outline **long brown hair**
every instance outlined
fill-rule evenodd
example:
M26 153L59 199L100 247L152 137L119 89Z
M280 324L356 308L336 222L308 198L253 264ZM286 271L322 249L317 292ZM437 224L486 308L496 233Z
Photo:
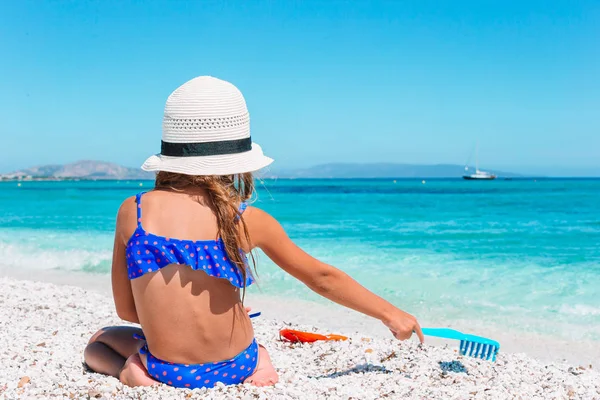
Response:
M241 203L250 200L254 190L254 182L252 173L244 173L236 175L210 176L198 176L161 171L156 176L155 189L182 191L193 188L202 188L206 190L216 215L218 227L218 237L223 241L228 259L237 267L243 278L243 288L245 293L246 280L248 276L252 276L252 272L245 259L241 250L246 243L252 249L247 226L239 209ZM254 255L250 253L253 268L255 266L255 260Z

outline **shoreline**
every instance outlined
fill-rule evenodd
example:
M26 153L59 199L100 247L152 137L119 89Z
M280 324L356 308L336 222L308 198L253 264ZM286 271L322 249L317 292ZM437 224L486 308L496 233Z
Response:
M289 318L273 318L274 311L263 312L263 316L253 321L257 339L267 347L280 377L280 383L271 388L258 388L247 386L219 386L213 389L177 389L163 385L149 388L128 388L113 378L86 371L82 364L82 352L91 334L101 326L123 324L115 315L112 300L105 292L107 288L97 276L93 285L100 290L85 290L79 286L22 280L1 276L0 281L0 344L4 350L0 354L0 396L7 398L50 398L54 397L135 399L140 398L253 398L293 399L316 398L344 399L411 398L470 398L503 399L518 396L525 398L572 398L591 399L600 397L600 373L592 368L540 362L523 354L513 354L501 351L495 363L458 355L455 347L419 345L414 341L402 342L364 334L352 335L347 342L325 342L303 345L292 345L278 340L278 330L290 322ZM323 331L323 327L316 328L304 323L289 325L297 329Z
M345 334L347 336L366 336L388 340L391 336L385 326L372 318L333 303L327 305L306 300L253 293L247 293L245 303L256 311L260 311L265 318L297 324L318 327L321 332ZM469 321L453 321L436 325L436 321L430 321L424 316L419 316L420 326L450 327L464 332L491 338L501 343L500 352L514 354L523 353L542 362L566 363L577 366L600 365L600 343L590 341L584 342L559 338L515 330L502 330L494 329ZM33 278L31 270L7 270L0 267L0 277L7 277L15 279L50 283L60 286L74 286L103 295L112 303L110 275L68 271L60 271L44 270L36 271ZM426 344L438 346L448 345L456 347L456 342L426 336Z

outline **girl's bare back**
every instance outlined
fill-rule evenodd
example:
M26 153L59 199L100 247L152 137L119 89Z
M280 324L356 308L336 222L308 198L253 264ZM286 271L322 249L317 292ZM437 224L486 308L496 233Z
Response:
M241 290L225 279L211 276L201 271L192 270L188 265L171 264L156 271L131 280L131 292L139 322L144 328L144 334L154 356L177 363L190 364L213 362L231 358L249 346L254 336L252 326L241 302ZM144 194L141 203L141 224L146 232L175 241L180 240L207 241L217 240L217 220L208 200L201 189L191 195L164 191L154 191ZM121 244L124 250L138 225L135 197L124 202L119 214L117 230L120 234ZM122 287L120 297L127 294L127 288ZM128 270L124 264L121 270Z

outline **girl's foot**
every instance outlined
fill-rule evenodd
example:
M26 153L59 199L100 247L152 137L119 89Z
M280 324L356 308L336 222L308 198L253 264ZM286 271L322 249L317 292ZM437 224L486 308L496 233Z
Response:
M150 386L160 384L152 378L151 378L141 360L139 354L136 353L130 356L127 360L119 375L119 379L123 384L134 387L137 386Z
M259 361L256 369L254 373L243 382L248 383L255 386L259 387L266 386L271 386L277 383L279 378L278 375L273 366L269 355L266 349L261 345L259 348Z

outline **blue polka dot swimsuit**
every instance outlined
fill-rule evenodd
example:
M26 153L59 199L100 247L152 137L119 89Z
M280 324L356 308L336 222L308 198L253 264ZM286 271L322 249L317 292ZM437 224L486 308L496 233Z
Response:
M135 279L147 273L151 273L171 264L181 264L188 265L195 270L201 270L210 276L226 279L235 287L242 288L244 279L239 269L228 260L225 249L225 245L221 239L196 241L190 240L181 240L155 235L145 231L141 223L142 209L141 201L143 193L136 195L137 211L137 227L127 245L126 253L129 279ZM251 276L247 273L245 286L250 286L253 282ZM241 214L247 207L246 203L242 203L239 210Z
M143 193L136 195L137 213L137 228L127 244L126 255L129 279L136 279L146 274L155 272L171 264L185 264L196 270L200 270L210 276L228 280L234 286L240 288L244 287L244 277L237 267L229 261L222 240L206 240L202 241L182 240L155 235L144 231L141 220L142 212L141 201ZM254 339L249 347L232 359L207 364L178 364L158 359L150 353L146 344L139 352L147 355L147 372L155 379L168 385L176 387L194 388L213 387L218 381L227 384L239 384L252 374L258 364L258 344ZM245 281L245 287L254 283L248 272ZM246 208L246 204L242 203L239 210L241 215ZM136 335L137 339L145 339L141 336Z
M140 350L140 354L146 354L147 358L147 369L150 376L156 380L171 386L191 389L198 388L212 388L218 382L228 385L234 385L242 383L254 372L258 364L258 345L255 339L251 344L241 353L231 359L217 362L201 364L181 364L168 362L154 357L149 351L146 344ZM142 336L134 335L139 339L144 339Z

